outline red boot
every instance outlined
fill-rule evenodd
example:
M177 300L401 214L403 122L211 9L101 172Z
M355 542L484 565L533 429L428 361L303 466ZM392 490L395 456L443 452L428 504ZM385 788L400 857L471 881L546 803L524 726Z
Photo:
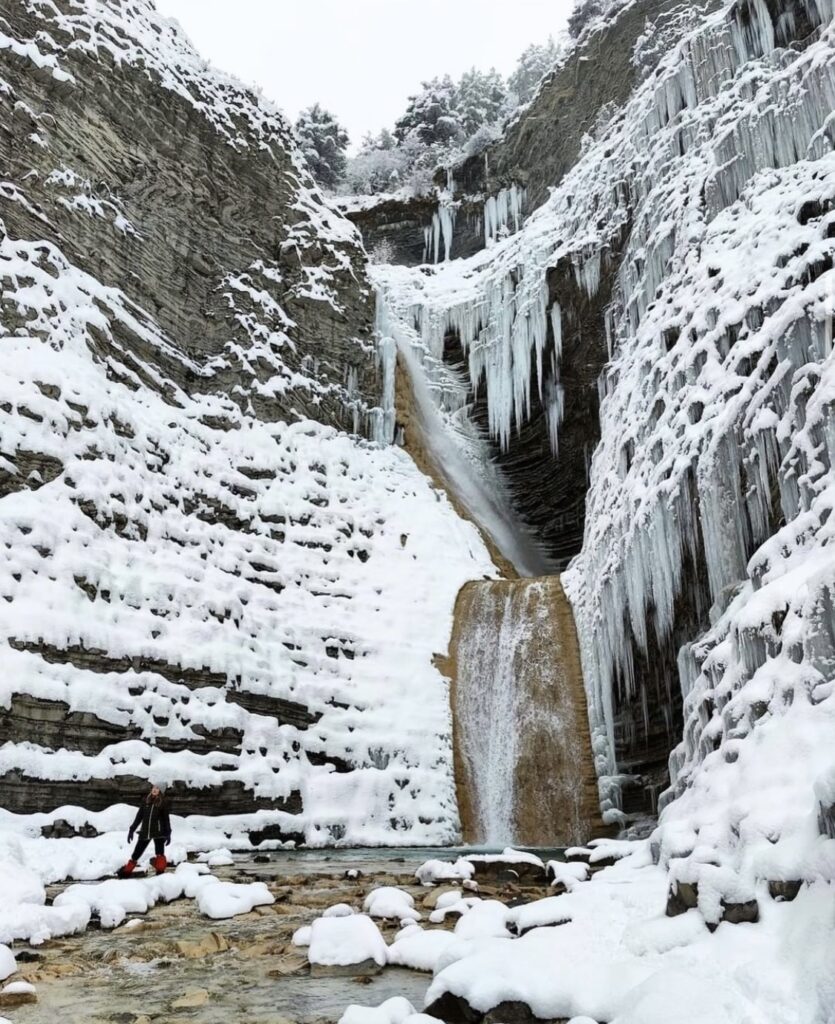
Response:
M125 879L131 877L136 867L136 862L131 859L117 872L117 877Z
M157 875L161 875L166 871L168 861L164 855L159 855L154 857L152 862Z

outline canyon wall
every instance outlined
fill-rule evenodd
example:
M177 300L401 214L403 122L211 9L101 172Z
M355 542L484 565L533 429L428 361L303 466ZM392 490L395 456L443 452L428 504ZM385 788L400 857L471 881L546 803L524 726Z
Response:
M6 0L0 6L0 359L0 659L0 808L32 818L48 834L89 832L96 814L114 802L133 801L153 781L167 784L175 813L203 815L221 843L231 836L273 841L402 843L451 841L457 835L447 684L431 661L448 643L454 600L463 582L495 572L479 536L400 452L362 441L391 432L379 399L384 383L373 336L374 299L358 234L318 193L280 113L235 81L211 70L147 0L95 3Z
M655 24L639 28L640 3L622 5L581 39L576 61L631 22L631 83L602 108L565 167L554 135L554 155L531 163L525 223L468 258L423 268L374 271L376 283L449 416L454 396L444 377L450 366L465 374L480 419L527 520L555 559L577 555L563 579L577 618L605 819L645 831L663 809L654 852L716 896L779 871L814 877L816 840L831 834L833 705L832 563L829 540L832 469L833 111L835 105L834 6L827 0L731 0L713 5L660 4ZM559 112L558 71L495 152L495 166L510 167L547 142L554 117L536 120L536 110ZM548 502L585 495L585 520L574 534L554 529ZM589 458L582 475L563 461L563 440L584 433ZM597 376L598 395L573 402L563 382L576 380L579 359L588 384ZM603 49L594 64L603 77L626 56ZM721 861L722 881L703 864L703 856Z

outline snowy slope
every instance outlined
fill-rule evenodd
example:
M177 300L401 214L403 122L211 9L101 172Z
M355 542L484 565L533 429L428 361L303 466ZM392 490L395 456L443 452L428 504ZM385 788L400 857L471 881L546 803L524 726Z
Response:
M690 859L680 873L697 878L718 855L729 873L705 886L705 913L715 918L720 895L765 875L811 877L830 872L835 724L831 533L833 251L835 36L830 0L791 3L774 21L765 2L729 3L702 18L658 64L628 102L588 138L580 161L518 233L467 261L388 275L389 314L415 333L432 374L449 332L457 334L469 359L470 378L487 393L491 431L502 447L529 415L534 381L549 412L553 450L558 451L562 409L560 370L564 311L549 299L549 270L568 267L588 296L596 296L603 277L614 280L607 320L610 361L602 381L602 440L592 464L584 548L566 580L578 620L605 807L619 821L617 766L612 753L616 693L641 693L634 652L650 653L672 635L681 596L699 605L705 625L713 602L714 631L681 655L682 679L687 718L683 743L672 758L673 786L661 823L656 855Z
M19 2L8 12L36 34L14 36L9 21L0 24L0 115L6 125L38 125L41 135L10 155L17 177L0 183L0 537L6 556L0 564L0 787L5 808L35 817L4 819L6 828L36 830L58 819L122 829L130 814L97 815L113 803L135 799L150 780L169 786L175 814L206 815L199 842L218 844L221 837L389 844L451 842L457 831L446 682L431 661L448 646L453 602L462 583L494 571L478 534L398 449L384 449L335 429L336 424L374 433L377 365L355 298L367 293L357 232L325 205L294 149L280 114L201 62L175 27L157 16L149 2ZM62 164L67 141L48 110L29 107L22 91L40 84L70 118L98 102L87 75L112 74L112 92L137 87L164 135L166 110L197 119L192 130L217 167L231 158L242 179L275 165L275 193L281 197L272 243L282 254L274 263L258 255L255 232L248 239L254 262L235 271L219 266L210 288L225 319L147 270L166 241L155 237L154 209L126 184L124 200ZM236 243L241 205L218 234L221 259ZM190 175L196 155L184 150L181 174Z

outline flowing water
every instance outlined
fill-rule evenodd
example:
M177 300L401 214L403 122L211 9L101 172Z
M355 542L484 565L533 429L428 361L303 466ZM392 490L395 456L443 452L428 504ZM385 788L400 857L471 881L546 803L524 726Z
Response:
M215 869L216 876L229 881L265 881L276 899L275 904L234 919L215 921L202 917L192 899L157 905L144 915L133 915L128 925L109 932L92 926L83 934L49 941L33 949L16 943L21 978L35 984L39 1002L10 1011L15 1024L168 1024L335 1024L350 1004L376 1006L395 996L405 996L414 1006L421 1007L432 977L428 974L390 966L376 976L314 976L308 968L306 950L292 946L292 934L336 903L347 903L359 911L368 892L378 885L398 885L411 892L424 915L426 892L413 877L418 865L431 858L452 859L472 849L347 849L272 853L264 857L236 856L234 866ZM380 922L386 941L392 942L400 922ZM544 859L560 858L561 850L538 851ZM501 891L484 885L484 896L494 899ZM362 873L357 880L344 878L350 868ZM49 887L53 897L66 886ZM534 895L547 894L544 887Z
M475 582L466 586L459 597L449 666L454 678L453 710L455 723L456 769L465 840L490 844L567 845L584 841L601 827L580 658L572 612L558 577L535 579Z

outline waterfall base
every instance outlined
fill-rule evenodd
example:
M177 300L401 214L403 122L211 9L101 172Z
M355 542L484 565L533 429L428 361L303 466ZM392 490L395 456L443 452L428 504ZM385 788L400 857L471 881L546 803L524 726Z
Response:
M573 613L558 576L535 579L473 582L464 587L458 599L449 660L444 667L452 679L456 774L463 833L466 842L536 846L577 844L605 831L600 813L579 650Z

